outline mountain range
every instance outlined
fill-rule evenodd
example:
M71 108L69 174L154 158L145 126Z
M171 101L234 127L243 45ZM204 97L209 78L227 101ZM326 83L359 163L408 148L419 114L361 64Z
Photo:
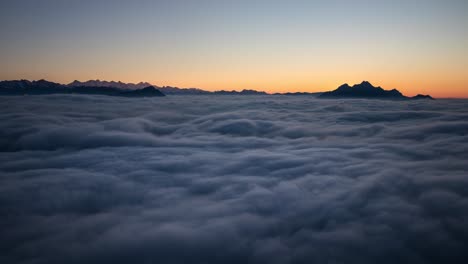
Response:
M67 86L72 87L109 87L121 89L131 89L129 90L138 89L142 89L153 85L147 82L140 82L136 84L130 83L124 83L120 81L110 81L92 80L84 81L86 82L81 82L77 80L75 80L67 85Z
M121 89L126 89L130 90L141 89L150 86L154 87L165 94L169 95L180 94L207 94L210 92L195 88L182 88L167 86L162 86L162 87L151 84L147 82L140 82L135 84L133 83L127 83L112 81L91 80L82 82L76 80L66 86L73 87L109 87Z
M16 80L12 81L0 81L0 95L30 95L53 94L93 94L114 96L135 97L160 97L166 95L153 86L149 86L137 89L126 89L114 87L100 86L93 86L89 83L86 85L79 85L75 82L71 85L65 85L44 80L33 81L23 80Z
M268 93L261 91L251 90L245 89L241 91L228 91L222 90L211 92L207 91L197 88L183 88L168 86L156 86L151 84L147 82L141 82L136 84L111 81L89 80L90 81L81 82L76 80L66 86L75 87L109 87L123 89L141 89L148 86L153 86L165 94L170 95L176 95L180 94L191 95L207 94L226 95L234 94L247 95L265 95Z
M13 80L11 81L0 81L0 95L27 95L48 94L68 94L72 93L77 94L97 94L119 96L153 96L176 95L200 95L204 94L225 95L267 95L267 93L262 91L249 90L245 89L241 91L227 91L223 90L212 92L196 88L182 88L167 86L158 87L146 82L141 82L136 84L111 81L92 80L81 82L76 80L68 84L62 84L51 82L44 80L33 81L25 80Z
M201 95L205 94L222 95L269 95L266 92L246 89L239 91L227 91L223 90L211 92L196 88L182 88L167 86L158 87L146 82L140 82L136 84L111 81L92 80L81 82L76 80L68 84L62 84L51 82L44 80L33 81L23 80L14 80L12 81L0 81L0 95L53 94L95 94L130 97L146 97L170 95ZM367 81L363 81L362 83L351 86L344 84L339 87L335 90L321 93L309 93L305 92L287 93L276 93L272 95L315 96L321 98L360 98L383 99L395 99L399 100L408 99L434 99L428 95L419 95L412 97L405 96L396 89L386 90L380 87L375 87Z

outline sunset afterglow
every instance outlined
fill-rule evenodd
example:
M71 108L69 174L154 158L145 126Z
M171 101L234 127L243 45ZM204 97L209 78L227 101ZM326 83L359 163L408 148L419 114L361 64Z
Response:
M468 66L467 2L462 0L446 1L337 1L179 1L48 1L18 1L2 2L0 12L1 28L2 42L0 79L45 79L65 83L75 80L102 79L129 82L147 81L160 86L198 87L209 90L232 89L238 90L246 88L273 92L296 91L320 91L333 89L344 82L353 83L368 80L385 88L397 88L410 95L423 92L439 97L468 97Z

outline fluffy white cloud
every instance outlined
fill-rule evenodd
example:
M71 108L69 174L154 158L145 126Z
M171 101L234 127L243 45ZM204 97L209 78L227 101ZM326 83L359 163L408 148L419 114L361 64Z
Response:
M0 262L5 263L368 263L462 263L468 256L468 100L411 101L323 100L310 97L266 96L181 96L135 99L100 96L52 95L50 96L2 97L0 101L0 234Z

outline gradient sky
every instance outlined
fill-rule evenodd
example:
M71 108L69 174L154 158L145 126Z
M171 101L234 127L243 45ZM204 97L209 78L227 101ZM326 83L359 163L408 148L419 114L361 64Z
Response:
M44 79L65 83L75 80L97 79L130 82L147 81L157 85L169 85L183 87L198 87L209 90L248 88L273 92L296 91L320 91L333 89L344 82L352 84L367 80L386 89L396 88L408 95L427 93L437 97L468 97L468 0L435 0L352 1L326 0L310 1L242 0L234 1L212 0L103 1L95 0L6 0L0 2L1 43L0 56L0 79Z

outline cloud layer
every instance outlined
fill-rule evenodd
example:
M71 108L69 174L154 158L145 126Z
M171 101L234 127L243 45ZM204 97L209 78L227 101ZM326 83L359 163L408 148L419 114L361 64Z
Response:
M266 96L186 96L134 99L99 96L53 95L24 97L2 97L0 101L0 205L0 263L352 263L463 263L468 256L468 100L448 100L399 102L362 100L321 100L309 97Z

